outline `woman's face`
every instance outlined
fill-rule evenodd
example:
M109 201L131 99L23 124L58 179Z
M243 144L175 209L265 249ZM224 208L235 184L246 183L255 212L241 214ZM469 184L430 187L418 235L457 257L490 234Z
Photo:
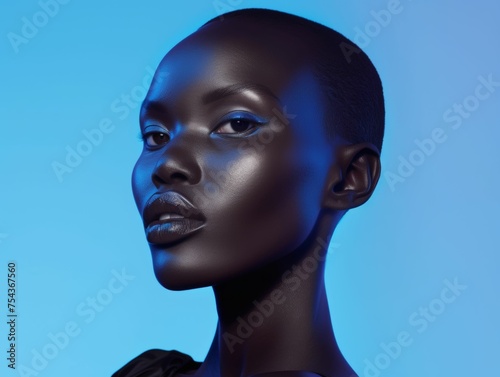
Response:
M312 230L320 211L327 171L333 157L332 147L325 140L323 128L324 101L320 90L307 65L296 63L299 52L289 46L276 51L276 39L263 31L249 35L250 31L225 19L224 26L206 27L183 41L166 55L159 67L141 110L141 130L144 140L144 148L134 168L132 182L135 201L142 216L153 258L155 274L160 283L170 289L185 289L219 284L264 266L296 250Z

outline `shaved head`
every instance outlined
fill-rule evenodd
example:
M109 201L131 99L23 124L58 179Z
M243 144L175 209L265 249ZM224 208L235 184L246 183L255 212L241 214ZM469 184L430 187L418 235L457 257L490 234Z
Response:
M208 22L199 29L199 33L210 28L223 28L229 36L232 31L244 29L247 36L255 38L255 43L261 43L264 39L274 45L273 54L286 55L288 64L298 66L306 63L310 65L326 99L324 126L329 140L339 136L351 143L370 142L381 151L384 131L385 113L382 84L376 69L366 54L355 44L341 34L328 27L302 17L267 9L245 9L227 13Z

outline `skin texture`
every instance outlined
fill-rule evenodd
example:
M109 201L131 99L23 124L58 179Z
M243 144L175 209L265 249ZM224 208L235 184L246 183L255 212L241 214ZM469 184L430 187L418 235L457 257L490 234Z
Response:
M181 290L213 285L219 320L212 345L201 368L185 375L200 377L215 376L229 377L332 376L350 377L355 375L341 354L333 333L323 277L326 250L335 226L347 210L363 204L371 195L380 175L379 150L370 143L351 144L341 139L326 141L323 124L327 104L304 51L286 41L287 30L277 31L230 18L222 23L209 24L181 42L168 53L159 66L141 111L141 128L145 141L145 147L134 168L132 182L135 201L142 216L154 196L170 191L181 194L193 207L186 216L196 213L204 221L196 229L174 240L160 236L149 236L155 274L159 282L168 289Z

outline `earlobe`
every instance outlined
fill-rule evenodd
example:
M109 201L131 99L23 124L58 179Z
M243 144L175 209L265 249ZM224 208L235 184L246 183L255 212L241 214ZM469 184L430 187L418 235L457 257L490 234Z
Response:
M380 162L380 153L377 147L370 143L360 143L351 145L343 145L336 148L336 158L329 170L325 188L323 204L325 208L337 210L347 210L362 205L369 199L373 192L380 176L381 165Z

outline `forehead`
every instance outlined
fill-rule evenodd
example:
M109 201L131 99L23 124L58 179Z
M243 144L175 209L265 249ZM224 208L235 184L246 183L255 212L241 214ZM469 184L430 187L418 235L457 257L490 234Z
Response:
M276 29L269 26L265 27L239 20L226 20L222 22L215 22L204 27L179 43L165 56L158 68L147 101L156 101L166 98L175 99L221 88L239 85L266 88L277 96L285 90L289 90L292 82L296 81L297 76L304 76L308 71L312 81L311 67L307 62L306 53L291 40L285 30Z

